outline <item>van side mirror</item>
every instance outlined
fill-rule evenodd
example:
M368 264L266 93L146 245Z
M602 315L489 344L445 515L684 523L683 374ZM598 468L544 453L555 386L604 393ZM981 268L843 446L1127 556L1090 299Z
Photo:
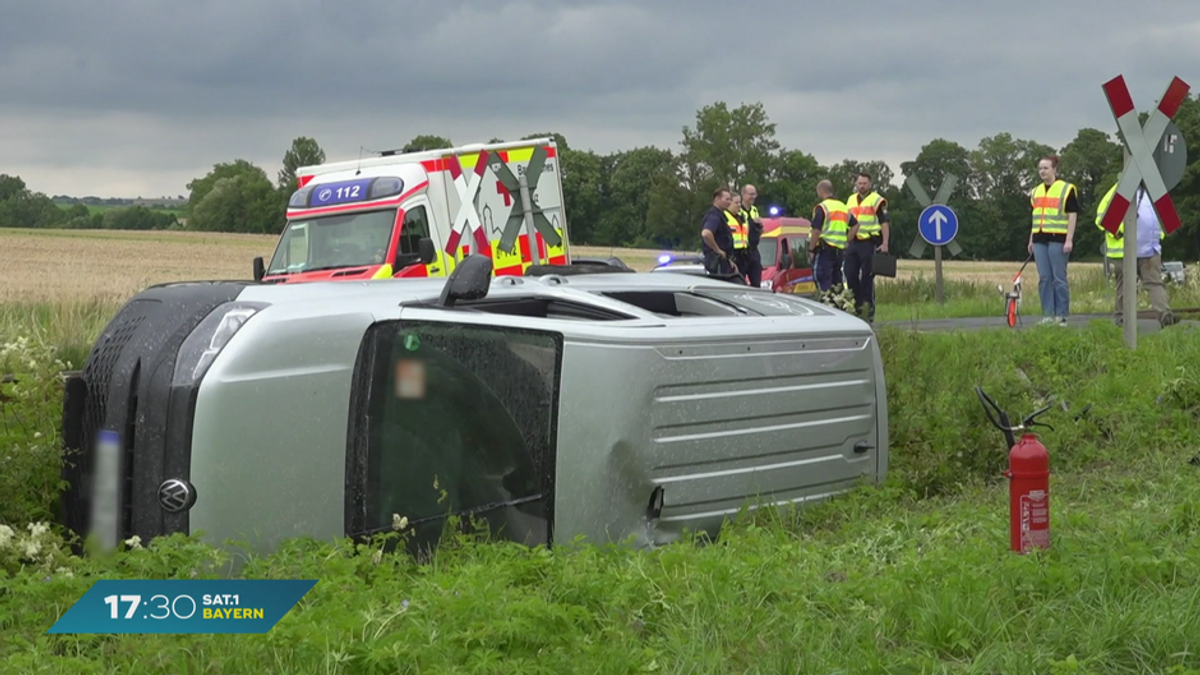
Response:
M459 299L474 300L486 297L491 283L493 265L491 257L480 254L471 254L458 264L448 278L439 299L439 305L443 307L452 307Z
M429 238L421 238L418 242L418 250L420 262L424 265L432 264L437 259L436 250L433 241Z
M256 282L262 280L265 275L265 269L263 257L260 256L253 259L253 277Z
M781 259L780 264L780 269L785 270L791 269L792 265L792 259L789 253L784 253Z

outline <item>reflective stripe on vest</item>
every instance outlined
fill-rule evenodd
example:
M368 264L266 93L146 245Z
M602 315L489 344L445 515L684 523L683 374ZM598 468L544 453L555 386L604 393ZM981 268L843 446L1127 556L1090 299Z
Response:
M856 238L860 240L869 239L873 236L881 234L882 227L877 217L877 210L884 199L876 192L872 192L860 202L860 196L856 191L846 203L850 214L854 215L858 222L859 227Z
M849 209L843 202L834 198L829 198L822 201L819 206L825 210L825 219L820 228L821 232L820 239L835 248L844 249L847 242Z
M1095 225L1105 233L1105 252L1107 257L1111 259L1123 259L1124 249L1124 240L1115 236L1100 225L1117 188L1117 184L1114 184L1098 204ZM1165 230L1159 222L1159 237L1161 241L1165 236ZM1118 234L1124 234L1124 225L1123 220L1117 229Z
M1057 180L1048 188L1044 183L1040 183L1031 193L1032 217L1032 231L1051 234L1068 234L1068 217L1065 211L1066 200L1068 195L1074 186L1062 180Z
M748 248L748 229L746 225L742 223L729 211L725 211L725 215L727 223L730 228L733 241L733 247L735 250Z

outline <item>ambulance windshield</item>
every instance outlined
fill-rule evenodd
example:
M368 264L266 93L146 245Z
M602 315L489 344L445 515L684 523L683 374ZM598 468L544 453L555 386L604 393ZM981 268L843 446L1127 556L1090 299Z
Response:
M383 264L393 231L397 210L393 209L366 212L338 214L293 220L288 224L267 270L268 275L301 273L320 270Z

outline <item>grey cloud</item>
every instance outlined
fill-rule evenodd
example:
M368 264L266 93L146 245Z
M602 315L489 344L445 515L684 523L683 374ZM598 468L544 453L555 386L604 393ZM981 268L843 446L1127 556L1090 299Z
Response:
M783 145L806 150L827 164L848 157L889 160L894 170L939 135L973 148L981 137L1004 131L1059 147L1081 127L1113 128L1099 85L1118 71L1125 73L1139 107L1149 106L1175 72L1200 58L1200 5L1178 0L1158 2L1150 12L1112 1L971 3L934 0L918 2L800 3L772 0L735 6L711 0L516 2L472 0L339 3L277 0L150 3L116 0L94 3L43 0L10 4L0 28L0 158L0 171L21 173L34 188L52 192L86 192L83 167L101 167L134 192L179 193L185 176L201 176L214 163L242 156L258 163L273 177L280 158L294 136L315 136L333 159L357 155L360 148L396 147L418 133L435 133L465 142L559 130L573 146L607 152L649 143L677 149L682 125L693 125L696 108L715 101L764 101Z

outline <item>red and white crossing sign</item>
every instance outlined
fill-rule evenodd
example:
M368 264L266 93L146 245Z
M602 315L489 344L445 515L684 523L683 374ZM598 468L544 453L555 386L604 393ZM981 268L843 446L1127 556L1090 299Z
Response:
M1103 84L1103 89L1131 157L1130 161L1121 175L1116 192L1101 222L1103 228L1115 235L1123 220L1134 197L1139 184L1144 185L1165 230L1169 234L1182 226L1178 214L1153 156L1153 148L1158 144L1170 121L1186 98L1190 87L1178 77L1174 78L1161 98L1158 105L1151 113L1144 127L1139 125L1137 113L1122 75Z

